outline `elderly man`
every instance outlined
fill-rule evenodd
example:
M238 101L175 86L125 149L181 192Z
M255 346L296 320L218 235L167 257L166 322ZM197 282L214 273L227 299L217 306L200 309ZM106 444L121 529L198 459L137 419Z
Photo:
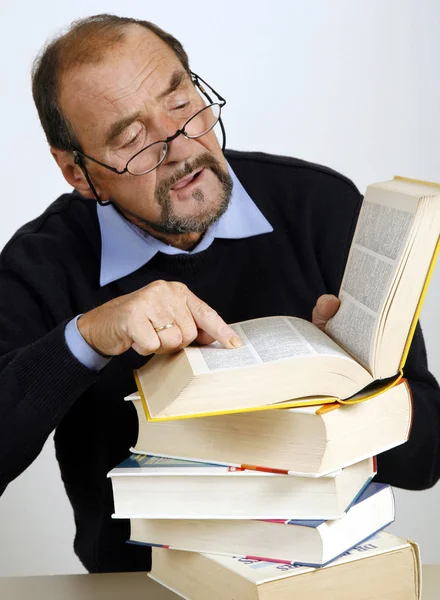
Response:
M267 315L289 314L311 319L321 327L338 308L337 294L362 198L351 181L329 169L299 160L256 153L223 151L212 128L219 122L225 100L200 77L191 72L186 54L179 41L149 22L101 15L74 23L69 32L48 44L36 61L33 74L33 94L51 152L73 192L56 199L41 216L21 228L2 251L0 273L0 491L36 458L51 431L55 430L56 453L76 522L75 552L89 571L147 570L150 565L149 549L125 544L129 535L127 522L111 520L112 496L106 473L126 456L138 433L134 407L122 399L135 388L132 372L154 353L170 353L195 341L206 343L216 339L229 349L241 343L227 323ZM421 329L417 330L405 370L414 396L414 422L410 442L379 457L379 479L416 490L433 485L439 477L440 391L428 369Z

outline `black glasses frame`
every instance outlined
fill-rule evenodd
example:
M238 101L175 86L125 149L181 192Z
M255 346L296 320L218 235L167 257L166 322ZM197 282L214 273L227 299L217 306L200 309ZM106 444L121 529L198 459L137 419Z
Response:
M220 124L223 139L222 146L222 151L225 151L226 141L226 135L224 126L221 117L221 110L227 101L204 80L194 72L190 71L193 83L208 100L211 103L198 111L187 120L182 128L177 129L175 133L164 140L158 140L147 146L139 151L128 160L124 169L119 170L96 159L86 154L74 146L71 147L74 157L74 161L82 170L89 186L96 199L101 206L111 205L110 201L105 202L100 199L91 180L83 159L86 158L118 175L122 175L129 172L128 165L132 161L140 154L150 147L158 143L162 143L166 144L166 150L160 162L153 168L141 174L132 174L136 176L144 175L158 168L165 158L168 152L168 145L181 134L186 135L185 128L190 121L202 111L214 105L218 105L220 109L219 117L217 122ZM217 97L220 102L214 102L208 93L200 82L209 88ZM215 124L212 128L198 136L187 136L190 139L196 139L211 131Z

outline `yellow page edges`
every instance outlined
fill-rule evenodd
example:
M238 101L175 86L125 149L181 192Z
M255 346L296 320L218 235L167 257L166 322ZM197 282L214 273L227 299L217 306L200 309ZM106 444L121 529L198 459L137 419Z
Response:
M414 316L406 342L399 368L403 369L407 358L410 347L420 314L427 290L440 249L440 238L439 238L430 264L422 291ZM440 189L440 183L438 183L421 180L400 176L395 176L394 179L400 181L423 185L432 186Z
M369 393L365 396L359 397L360 398L355 397L350 399L344 400L337 399L337 402L342 405L348 405L360 403L375 397L390 389L398 384L402 380L404 371L400 370L396 377L384 386Z
M323 414L344 405L348 405L360 403L368 400L377 396L398 384L403 378L402 369L394 379L383 387L361 397L344 400L332 397L306 398L283 402L264 406L244 408L224 411L208 411L201 413L194 413L183 415L160 417L153 417L150 415L147 403L139 382L138 376L136 371L134 371L134 376L141 399L144 412L146 417L149 422L157 422L224 415L271 410L281 410L289 408L296 408L312 406L319 406L315 414Z
M147 403L140 384L136 370L133 371L138 391L140 395L145 415L149 422L156 422L194 418L251 412L280 409L295 408L310 406L319 406L325 404L333 405L340 400L333 397L305 398L302 399L276 403L276 404L238 409L223 411L209 411L201 413L162 417L152 417L149 412Z
M421 295L418 302L411 326L408 335L400 364L398 369L402 370L406 362L412 340L426 295L427 291L434 269L440 249L440 236L437 242L436 247L427 272Z

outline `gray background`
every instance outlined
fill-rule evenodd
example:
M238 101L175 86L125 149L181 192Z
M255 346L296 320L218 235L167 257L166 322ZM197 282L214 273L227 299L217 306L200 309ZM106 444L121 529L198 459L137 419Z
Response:
M440 4L435 0L347 0L215 2L211 0L155 3L142 1L78 0L74 3L46 1L35 3L0 1L0 55L0 106L2 137L0 148L1 211L0 247L22 223L36 216L60 194L68 189L49 153L32 103L29 77L31 61L48 36L79 17L102 12L112 12L151 20L180 38L188 52L194 69L229 101L223 112L229 147L292 155L331 166L351 177L363 193L368 183L389 179L396 174L440 181L439 139ZM85 572L71 549L74 530L72 514L59 476L51 438L34 464L9 487L0 501L0 576L72 573ZM397 519L390 531L420 542L423 562L440 562L438 508L440 499L440 487L424 492L396 491ZM421 317L426 338L432 371L440 378L440 347L437 318L440 295L440 271L437 267Z

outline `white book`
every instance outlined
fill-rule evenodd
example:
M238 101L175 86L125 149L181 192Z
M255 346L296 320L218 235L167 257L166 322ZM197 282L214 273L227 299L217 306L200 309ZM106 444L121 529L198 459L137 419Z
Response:
M374 458L367 459L331 474L318 478L299 477L273 473L238 469L216 465L150 456L133 455L108 474L112 483L116 518L197 519L339 519L372 479L376 472L376 462Z
M251 558L264 558L298 565L323 566L373 535L394 521L394 499L392 490L389 485L371 482L356 502L341 519L328 521L276 520L193 520L131 519L131 542L149 545L168 547L172 549L217 554L226 554Z
M153 548L151 578L188 600L286 600L290 598L301 600L419 600L421 596L421 567L417 544L396 537L385 532L381 532L367 542L358 546L325 567L318 569L273 563L254 560L157 548Z

